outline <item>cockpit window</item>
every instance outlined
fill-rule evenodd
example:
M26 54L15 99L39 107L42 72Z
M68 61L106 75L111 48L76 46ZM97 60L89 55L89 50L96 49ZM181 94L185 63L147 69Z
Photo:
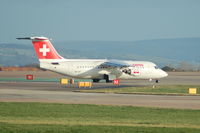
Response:
M160 69L156 66L154 66L155 69Z

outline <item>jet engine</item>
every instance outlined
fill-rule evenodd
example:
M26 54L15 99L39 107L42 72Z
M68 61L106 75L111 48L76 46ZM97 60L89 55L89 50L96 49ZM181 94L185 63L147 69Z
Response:
M126 74L132 75L131 74L131 69L130 68L126 68L121 71L124 72Z

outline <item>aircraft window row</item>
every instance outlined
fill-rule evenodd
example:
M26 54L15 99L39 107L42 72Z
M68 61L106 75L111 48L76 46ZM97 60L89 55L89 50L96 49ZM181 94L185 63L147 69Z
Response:
M99 66L98 69L100 69L109 68L104 66Z
M94 66L77 66L77 68L94 68Z

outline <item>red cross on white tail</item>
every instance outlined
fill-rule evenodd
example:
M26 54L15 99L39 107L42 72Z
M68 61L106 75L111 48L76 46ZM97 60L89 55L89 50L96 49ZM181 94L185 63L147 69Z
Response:
M42 37L31 37L29 38L21 38L24 39L28 39L32 40L33 45L36 53L39 59L65 59L59 55L51 43L48 38Z
M42 52L43 56L46 56L48 51L49 53L50 51L49 47L48 49L46 45L47 44L43 44L43 48L41 48L40 47L39 52Z

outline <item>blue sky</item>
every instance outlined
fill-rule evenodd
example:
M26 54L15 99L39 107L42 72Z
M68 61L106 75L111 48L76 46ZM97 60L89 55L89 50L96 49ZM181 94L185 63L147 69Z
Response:
M131 41L152 39L173 38L196 37L200 37L200 0L0 0L0 42L19 42L14 38L18 37L31 36L46 36L52 38L57 41L78 40L88 40L111 41Z

